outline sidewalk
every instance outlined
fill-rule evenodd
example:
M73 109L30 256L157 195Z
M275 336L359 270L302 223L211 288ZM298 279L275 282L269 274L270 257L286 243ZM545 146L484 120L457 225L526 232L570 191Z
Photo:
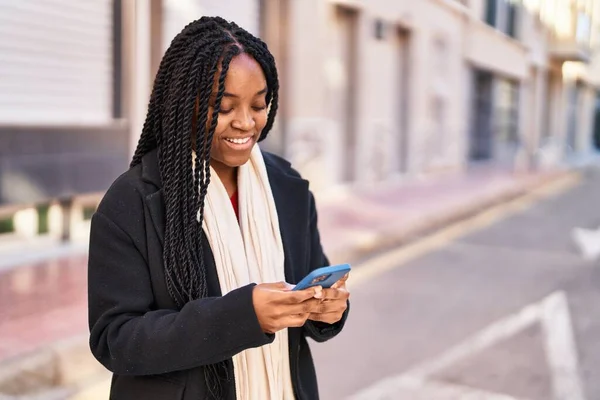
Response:
M517 174L495 170L480 170L463 175L424 180L417 182L356 189L328 198L317 195L320 231L324 247L332 262L357 262L372 252L396 246L493 205L519 196L535 188L564 176L568 172L560 171L537 173ZM27 253L27 263L0 267L0 331L0 394L3 386L2 365L8 365L28 354L35 354L60 340L76 338L75 347L89 354L85 340L87 333L86 255L79 249L70 254L47 252L51 256L41 261ZM14 260L15 255L7 253L6 257Z
M520 196L533 189L566 175L566 171L559 170L534 173L512 173L508 171L488 169L480 169L465 174L434 178L423 181L400 185L384 186L351 191L334 199L317 200L320 230L323 246L332 263L357 262L371 253L402 244L458 220L466 218L484 209Z

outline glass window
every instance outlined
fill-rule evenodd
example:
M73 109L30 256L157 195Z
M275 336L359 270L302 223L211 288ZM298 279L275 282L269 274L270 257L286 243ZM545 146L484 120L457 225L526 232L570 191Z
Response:
M485 19L488 24L495 27L502 32L512 37L516 37L518 32L518 11L521 5L521 0L486 0L486 10Z
M486 5L486 12L485 19L488 24L492 26L496 26L497 4L497 0L487 0Z
M506 29L505 33L512 37L516 37L517 25L517 9L518 5L513 1L508 1L506 5L507 17Z
M496 139L501 142L510 143L514 143L518 142L518 98L519 84L510 80L498 79L497 82L495 119L496 133Z

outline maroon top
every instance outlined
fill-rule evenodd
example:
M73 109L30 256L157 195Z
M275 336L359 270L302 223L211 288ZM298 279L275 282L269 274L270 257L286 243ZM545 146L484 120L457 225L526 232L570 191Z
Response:
M234 209L235 214L238 220L239 220L239 210L238 199L238 195L237 191L231 196L230 200Z

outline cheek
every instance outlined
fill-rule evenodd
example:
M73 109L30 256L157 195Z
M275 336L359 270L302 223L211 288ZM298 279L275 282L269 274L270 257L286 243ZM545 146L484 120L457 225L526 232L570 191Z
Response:
M230 117L226 115L219 115L218 119L217 120L217 126L216 126L214 135L213 139L217 139L219 136L225 132L230 124Z
M229 115L219 115L217 123L212 141L211 150L211 154L214 158L221 159L224 150L227 150L221 146L225 145L224 144L221 138L228 130L231 122Z
M211 145L211 156L218 156L221 152L219 149L219 145L220 141L219 138L222 133L226 130L228 122L226 116L219 115L217 119L217 126L216 126ZM210 125L212 118L212 110L209 110L207 122L205 129L206 134L208 133Z
M229 123L228 118L226 115L219 115L217 119L217 125L214 134L214 138L215 138L226 129ZM205 128L205 132L208 132L209 130L210 125L212 121L212 118L213 112L211 108L208 113L207 123L206 124Z
M268 115L266 111L264 111L255 117L255 122L257 127L257 131L260 133L262 131L266 124Z

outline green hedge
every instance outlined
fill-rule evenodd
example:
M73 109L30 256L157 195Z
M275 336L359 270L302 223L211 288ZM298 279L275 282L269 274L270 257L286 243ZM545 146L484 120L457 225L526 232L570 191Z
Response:
M50 208L49 204L44 204L36 207L38 215L38 234L45 234L49 232L49 218L48 220L49 208Z
M11 217L1 218L0 219L0 234L9 233L15 232L14 231L14 223L12 215Z

